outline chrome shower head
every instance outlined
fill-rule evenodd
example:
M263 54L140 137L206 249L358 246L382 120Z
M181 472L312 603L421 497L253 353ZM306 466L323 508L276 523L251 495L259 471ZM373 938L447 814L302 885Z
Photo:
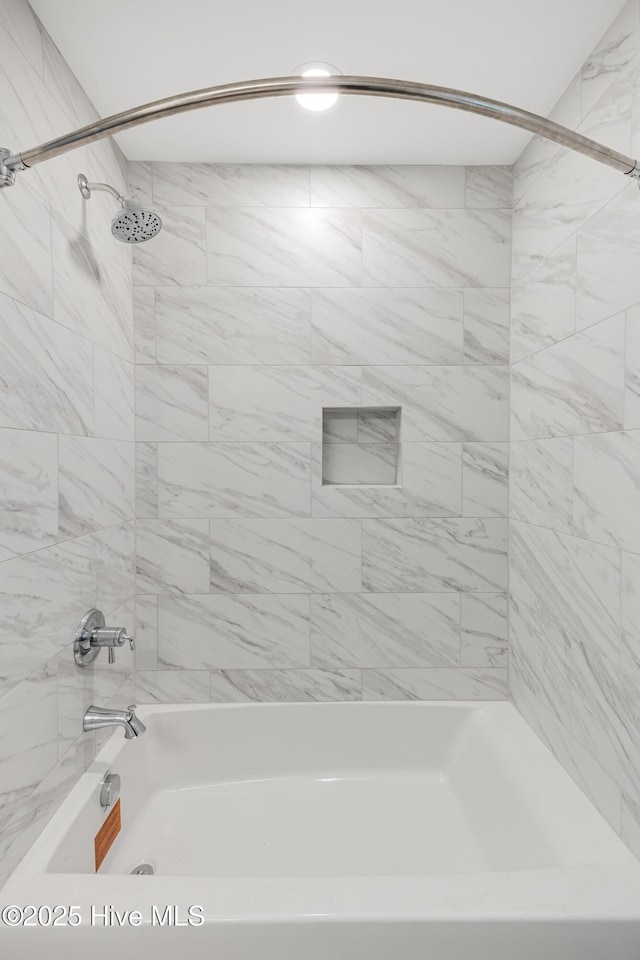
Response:
M112 219L111 231L114 237L121 242L132 243L139 243L150 239L157 235L162 227L162 220L156 212L125 199L122 203L121 211Z
M99 183L89 183L84 174L78 174L78 186L83 198L89 199L93 190L102 190L108 192L118 200L121 205L121 209L112 220L111 230L114 237L121 242L130 243L137 243L144 242L156 236L162 228L162 220L156 212L127 199L114 188L107 184Z

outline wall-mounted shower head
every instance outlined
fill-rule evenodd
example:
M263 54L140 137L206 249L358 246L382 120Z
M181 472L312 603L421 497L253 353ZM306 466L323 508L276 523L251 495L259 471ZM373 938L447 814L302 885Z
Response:
M78 186L83 198L89 199L93 190L101 190L111 193L121 205L121 209L113 218L111 228L112 234L117 240L127 243L140 243L155 237L162 228L162 220L154 210L146 208L127 199L114 188L107 184L99 183L89 183L84 174L78 174Z

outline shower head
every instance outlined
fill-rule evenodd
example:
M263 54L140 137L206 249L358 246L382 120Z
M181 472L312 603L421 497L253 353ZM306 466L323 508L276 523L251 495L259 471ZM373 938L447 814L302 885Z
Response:
M111 232L117 240L127 243L137 243L144 242L156 236L162 228L162 220L154 210L146 208L127 199L114 188L107 184L99 183L89 183L84 174L78 174L78 186L83 198L89 199L93 190L102 190L110 193L121 203L121 210L112 218Z
M143 242L152 238L158 234L162 227L162 221L158 214L151 209L143 207L125 199L122 203L121 209L112 220L111 230L114 237L121 242L132 243Z

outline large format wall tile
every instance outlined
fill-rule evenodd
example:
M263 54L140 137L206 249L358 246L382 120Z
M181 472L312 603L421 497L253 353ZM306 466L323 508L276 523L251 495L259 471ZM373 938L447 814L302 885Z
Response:
M621 314L583 330L568 339L515 364L512 369L511 438L515 440L609 431L622 428L624 411L624 361L625 317Z
M375 592L431 592L468 591L501 592L506 589L507 563L507 521L502 519L421 519L383 520L362 521L362 569L364 590Z
M460 664L460 598L456 593L446 594L404 594L352 595L326 594L311 596L311 661L314 666L335 669L347 667L417 667L456 666Z
M32 551L57 541L59 535L58 512L58 442L55 435L20 430L0 429L0 488L3 492L0 508L0 560Z
M459 290L413 289L357 289L312 290L311 303L312 331L312 357L315 364L416 364L439 364L460 363L463 359L463 295Z
M206 284L206 242L205 211L203 207L175 206L157 209L164 226L152 242L134 245L133 256L133 280L136 285L160 285L175 284L187 286L197 286Z
M307 597L298 595L246 595L240 596L206 595L185 597L169 596L160 598L158 608L158 659L160 664L192 670L268 667L293 667L309 665L309 602ZM182 641L185 636L190 637L187 645Z
M632 552L640 552L640 430L576 437L574 443L574 492L573 520L577 534L602 543L615 545Z
M315 669L289 669L285 670L235 670L211 672L211 700L217 702L316 702L361 700L361 670L348 670L334 671Z
M365 208L369 207L412 208L457 208L465 206L465 171L464 167L431 165L377 166L355 166L324 165L310 167L311 205L317 207L348 207Z
M359 367L286 366L220 366L210 368L210 398L209 435L211 440L300 441L320 440L322 435L322 407L359 406L361 397L361 372Z
M469 289L464 292L464 358L466 363L499 365L509 363L509 338L510 296L508 290Z
M53 283L51 249L51 222L49 205L26 183L21 183L16 190L6 189L3 194L2 223L0 230L0 292L17 300L50 317L53 306Z
M4 692L46 662L72 641L80 618L84 611L95 605L96 591L95 546L88 537L78 540L53 546L0 563L0 644L2 668L0 672L0 691Z
M202 366L143 365L138 367L136 379L136 437L138 441L206 440L208 436L208 383L207 368Z
M509 373L507 367L483 366L446 366L438 367L416 366L363 367L362 380L362 397L364 406L400 406L402 410L402 438L407 441L503 440L508 439L509 393Z
M144 594L185 593L202 593L208 591L209 571L208 527L207 520L139 520L136 526L137 552L136 569L138 590Z
M510 447L509 488L511 517L564 532L571 532L573 489L572 485L573 455L573 437L559 437L547 439L511 442Z
M309 292L305 289L224 287L158 287L156 291L156 306L157 360L161 363L255 364L301 364L310 362Z
M368 210L363 212L363 269L365 286L379 286L508 287L510 275L510 246L511 212L504 210L405 210Z
M370 670L363 670L362 681L362 700L502 700L508 698L507 677L507 669L447 668L428 669Z
M2 342L0 358L0 421L3 426L83 435L94 431L93 376L93 357L90 343L15 301L0 295L0 335Z
M524 278L514 279L511 291L511 358L514 363L536 351L571 336L575 332L576 304L576 237L572 236L552 252Z
M353 286L361 283L361 214L359 210L286 208L282 209L207 207L207 224L208 278L211 284L225 286Z
M359 592L361 588L361 530L359 521L338 519L325 520L302 519L296 520L211 521L211 591L218 593L261 593Z
M237 207L309 207L309 169L303 166L285 165L187 163L156 162L151 165L152 173L154 202L163 205L183 205Z
M463 443L462 506L462 514L466 516L489 517L493 516L504 517L508 516L508 444L503 442L491 443Z
M59 487L60 531L66 537L74 537L132 518L134 513L134 484L135 476L134 447L133 442L61 436L59 440Z
M162 517L203 517L207 518L308 516L310 512L310 445L306 443L227 442L223 443L159 443L157 449L158 512Z

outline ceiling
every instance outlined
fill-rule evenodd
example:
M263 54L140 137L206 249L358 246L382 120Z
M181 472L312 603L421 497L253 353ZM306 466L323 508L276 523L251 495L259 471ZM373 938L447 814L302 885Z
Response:
M102 116L161 97L216 84L292 73L300 64L318 60L333 64L343 73L400 78L465 89L546 115L624 4L625 0L354 0L178 0L31 0L34 8ZM234 162L511 164L525 146L530 135L503 124L437 106L352 96L326 115L304 113L290 98L226 105L159 121L123 133L116 138L128 159Z

